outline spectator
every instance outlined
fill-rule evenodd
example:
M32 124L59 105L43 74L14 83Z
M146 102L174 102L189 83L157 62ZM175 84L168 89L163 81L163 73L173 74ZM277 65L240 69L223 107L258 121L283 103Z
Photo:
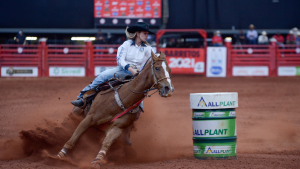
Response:
M213 46L223 46L223 39L222 38L219 30L217 30L214 34L214 36L212 38L212 42Z
M97 44L105 44L106 42L105 38L101 31L102 30L98 30L98 32L95 36L96 39L94 43ZM103 49L103 47L96 46L96 49ZM103 54L103 52L98 52L95 54Z
M22 31L21 29L17 35L16 34L16 39L15 40L17 44L21 44L25 45L26 43L26 35L22 33L24 32Z
M256 30L254 30L254 25L252 24L250 24L249 29L247 32L246 38L247 37L249 45L250 44L257 44L256 39L257 41L258 34Z
M96 39L95 44L105 44L106 41L104 36L101 31L100 29L96 35L95 34Z
M281 32L277 32L277 34L273 36L274 40L275 38L277 42L277 45L282 45L284 42L284 37L279 33Z
M296 40L296 44L299 45L300 45L300 32L298 32L297 35Z
M262 33L258 38L258 44L269 44L269 42L266 31L262 31Z
M298 32L299 32L297 27L295 27L292 29L294 37L297 37L298 36Z
M294 35L292 30L290 30L289 33L286 38L286 43L289 44L295 44L296 40L295 36Z
M246 42L246 38L242 30L240 30L238 34L235 35L236 40L236 44L245 44Z

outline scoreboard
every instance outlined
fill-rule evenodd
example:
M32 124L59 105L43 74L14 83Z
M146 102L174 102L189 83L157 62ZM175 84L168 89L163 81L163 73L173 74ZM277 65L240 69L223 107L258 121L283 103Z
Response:
M140 21L148 23L151 26L160 26L161 22L162 8L161 0L94 0L94 16L95 26L99 26L104 27L102 26L116 27L120 26L133 25L137 22Z

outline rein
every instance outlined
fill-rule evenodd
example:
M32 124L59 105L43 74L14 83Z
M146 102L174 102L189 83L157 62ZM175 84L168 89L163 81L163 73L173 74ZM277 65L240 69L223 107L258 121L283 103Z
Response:
M115 91L115 97L116 101L119 106L120 107L124 110L123 112L117 115L111 120L99 129L100 130L104 129L107 126L113 121L118 118L122 116L131 110L139 105L146 97L150 97L158 91L157 87L153 87L160 83L161 80L166 79L170 79L170 77L164 77L158 80L154 72L154 63L155 63L153 59L151 59L151 75L152 75L154 80L154 84L148 89L145 90L141 92L136 92L130 89L130 83L134 77L136 77L140 72L140 71L136 74L132 76L132 77L129 81L128 86L129 90L133 93L139 94L144 93L145 95L146 96L132 106L130 108L126 109L123 104L121 100L117 91L123 85L120 85L117 89L113 89L113 87L109 84L111 88L111 89ZM149 95L147 95L149 91L154 90L156 89L157 90L153 93ZM146 65L149 60L152 57L149 57L145 64ZM165 61L165 59L159 59L159 61Z
M134 76L135 77L141 72L139 72L133 76L132 77L129 81L128 87L131 92L133 93L140 94L145 93L143 94L147 95L149 91L153 90L157 90L157 91L156 91L150 95L148 95L148 97L152 97L150 96L157 92L158 90L157 87L153 87L160 83L160 81L166 79L170 79L170 77L164 77L160 79L157 80L156 76L154 72L154 66L153 68L154 63L155 63L153 59L151 59L151 75L152 75L154 79L154 83L150 88L145 90L141 92L136 92L130 89L130 83L133 78L134 80ZM148 57L150 58L146 61L145 66L149 60L152 57ZM159 61L165 61L165 59L159 59Z

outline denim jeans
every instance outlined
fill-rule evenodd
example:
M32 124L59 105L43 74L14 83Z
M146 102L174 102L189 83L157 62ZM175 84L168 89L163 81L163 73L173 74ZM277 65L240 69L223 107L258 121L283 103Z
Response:
M249 44L257 44L256 39L250 39L248 40Z
M116 77L124 77L128 75L132 75L130 71L128 71L124 70L121 66L117 66L117 67L109 69L106 70L102 72L94 79L92 83L86 86L82 91L87 91L91 89L104 82L108 81L108 79L112 78L116 73ZM78 98L82 97L83 95L81 92L78 96Z

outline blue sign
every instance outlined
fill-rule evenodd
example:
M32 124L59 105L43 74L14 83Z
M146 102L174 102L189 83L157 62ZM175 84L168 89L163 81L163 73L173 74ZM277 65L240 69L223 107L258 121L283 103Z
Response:
M222 68L218 66L212 66L210 70L212 74L217 75L222 73Z

